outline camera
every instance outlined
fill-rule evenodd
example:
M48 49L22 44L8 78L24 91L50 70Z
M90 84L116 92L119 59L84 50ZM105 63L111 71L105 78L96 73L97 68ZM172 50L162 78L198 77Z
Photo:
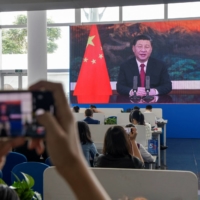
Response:
M45 136L45 131L44 127L40 125L37 121L37 115L41 114L47 111L54 115L55 113L54 99L52 93L47 91L2 91L0 94L0 138L17 137L22 137L41 138Z

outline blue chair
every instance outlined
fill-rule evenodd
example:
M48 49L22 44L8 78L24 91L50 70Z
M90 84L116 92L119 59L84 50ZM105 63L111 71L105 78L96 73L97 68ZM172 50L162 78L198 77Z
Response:
M48 166L53 166L51 162L50 157L49 157L45 160L45 164L50 165Z
M0 171L0 178L2 179L3 178L3 174L1 170Z
M33 190L39 192L42 196L43 198L43 174L45 169L49 167L49 166L43 163L37 162L25 162L27 163L22 163L15 166L12 170L12 172L18 176L20 180L24 179L23 175L20 173L22 172L27 174L33 177L35 182L35 185L33 186ZM14 175L12 173L11 175L11 181L12 183L16 180Z
M22 154L15 152L9 152L9 153L6 158L6 162L2 170L2 172L4 176L3 175L3 180L4 180L6 184L11 185L11 172L14 166L15 166L21 163L27 162L27 158Z

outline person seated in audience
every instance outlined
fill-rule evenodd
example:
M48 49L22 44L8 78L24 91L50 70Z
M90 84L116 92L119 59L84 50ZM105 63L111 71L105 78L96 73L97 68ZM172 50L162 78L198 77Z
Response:
M94 143L93 142L91 138L91 135L89 127L86 122L82 121L78 121L77 123L79 136L83 153L88 163L88 165L93 167L93 160L95 156L99 154Z
M138 110L134 110L130 113L129 118L130 123L133 123L135 125L144 125L146 129L146 133L145 131L146 137L146 146L148 146L148 140L151 139L152 139L151 125L149 123L145 123L144 115Z
M90 105L90 109L94 112L92 113L104 113L100 111L100 109L99 111L95 105Z
M78 113L79 113L79 109L80 110L79 106L74 106L73 108L73 112Z
M151 105L147 105L145 110L144 113L152 113L152 106Z
M6 185L1 185L0 183L0 199L3 200L20 200L18 196L18 195L15 190L10 188L10 187Z
M113 168L134 168L139 169L144 168L144 165L142 157L137 146L136 139L137 133L132 131L130 133L126 133L125 129L121 126L115 126L108 128L108 129L105 135L103 149L103 154L95 158L94 162L94 166L96 167Z
M93 115L93 111L91 109L87 109L85 110L85 114L86 118L82 121L84 121L88 124L100 124L100 121L98 120L92 119Z
M64 181L70 186L78 200L86 199L89 200L112 200L108 195L91 170L88 166L80 146L80 142L78 138L77 128L73 114L67 100L65 96L64 89L60 83L53 83L45 81L41 81L32 86L29 90L46 90L52 92L55 100L56 110L56 116L54 116L48 112L41 113L37 118L39 123L45 127L46 133L45 139L48 152L49 156L51 157L51 161L60 175L62 176ZM0 167L3 160L4 162L5 157L12 148L16 148L25 143L25 138L21 137L16 138L10 138L6 141L0 140ZM30 149L35 149L40 156L44 150L43 140L39 139L30 140L28 147Z
M144 161L145 162L149 163L154 162L154 158L153 157L146 149L142 144L138 143L137 144L138 148L142 157ZM124 126L128 128L129 126L129 128L132 127L132 131L137 133L137 128L132 124L127 124L129 125Z
M136 106L135 107L134 105L133 110L139 110L140 112L140 107Z

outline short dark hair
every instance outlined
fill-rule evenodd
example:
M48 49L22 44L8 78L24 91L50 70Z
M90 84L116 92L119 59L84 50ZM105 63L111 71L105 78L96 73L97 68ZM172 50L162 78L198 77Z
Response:
M131 47L136 45L137 41L140 40L146 40L150 41L150 42L152 46L152 42L153 42L150 36L149 35L141 34L142 35L138 35L134 37L131 43Z
M79 136L81 144L92 143L93 143L92 139L91 138L91 133L89 127L87 123L83 121L78 121L77 123Z
M90 109L86 109L85 112L85 116L89 117L93 116L93 111Z
M80 106L74 106L73 109L74 112L77 113L78 113L80 108L78 107Z
M136 106L135 107L134 105L133 110L140 110L140 107Z
M96 106L94 105L90 105L90 108L96 108Z
M127 124L128 125L124 126L128 128L135 127L133 124Z
M19 200L19 198L15 190L8 187L9 186L3 185L1 183L0 188L0 199L3 200L8 200L6 199L13 200Z
M131 146L128 138L128 134L126 133L124 128L121 126L115 126L108 128L108 129L105 135L104 140L103 153L104 155L109 154L113 156L118 157L129 155L131 155Z
M145 125L144 116L139 110L134 110L130 113L129 118L129 119L132 124L133 119L137 121L139 125Z
M152 106L151 105L148 105L147 104L146 109L151 110L152 108Z

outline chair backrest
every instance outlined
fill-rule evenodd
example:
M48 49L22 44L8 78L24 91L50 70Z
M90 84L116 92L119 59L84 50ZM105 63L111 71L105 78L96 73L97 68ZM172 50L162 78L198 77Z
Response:
M138 135L137 133L137 136L136 141L144 146L148 145L146 143L147 140L146 137L146 127L143 125L136 125Z
M50 165L48 166L53 166L51 162L50 157L49 157L45 160L45 164Z
M91 137L97 148L98 149L102 149L104 141L105 134L109 127L110 127L114 125L89 125L90 130L91 134Z
M21 163L27 162L27 158L22 154L15 152L9 152L6 158L6 162L2 170L3 174L3 180L9 185L11 185L11 172L14 166L15 166Z
M20 180L24 179L23 175L20 173L22 172L27 174L33 177L35 181L35 185L33 186L33 190L39 192L43 197L43 174L45 169L49 167L49 166L43 163L35 162L25 162L27 163L22 163L15 166L12 170L12 172L18 176ZM15 180L15 178L13 174L11 176L11 182L13 183Z
M0 178L2 179L3 178L3 174L1 170L0 171Z
M105 117L103 113L93 113L93 119L101 121L100 122L100 124L104 124L104 121ZM86 118L84 113L73 113L76 121L82 121Z
M156 117L163 118L162 108L153 108L152 111L152 113L154 113ZM145 108L142 108L140 109L142 113L145 111Z
M92 168L93 171L97 178L103 186L111 198L112 199L117 199L121 198L125 195L132 199L133 199L139 196L143 196L150 200L152 199L155 200L173 200L171 199L178 200L198 200L198 180L195 174L191 172L183 171L154 170L146 170L124 169L114 169ZM61 177L57 172L54 167L50 167L44 171L44 200L53 200L57 199L62 200L74 200L76 199L67 183Z
M129 121L129 117L130 113L121 113L117 114L117 123L118 125L125 124L125 125L131 123Z
M98 149L102 149L104 141L105 134L109 127L114 126L116 125L89 125L90 130L92 139ZM146 135L145 126L141 125L137 125L137 133L138 131L137 139L136 139L138 143L142 144L142 145L146 146ZM125 126L123 123L121 126L125 127Z
M123 108L97 108L98 110L104 113L106 117L110 115L115 115L122 112L120 111L123 111ZM87 108L80 108L80 112L79 110L80 113L84 113Z
M144 115L145 121L146 123L150 123L152 125L150 126L155 126L155 119L156 115L153 113L143 113Z

